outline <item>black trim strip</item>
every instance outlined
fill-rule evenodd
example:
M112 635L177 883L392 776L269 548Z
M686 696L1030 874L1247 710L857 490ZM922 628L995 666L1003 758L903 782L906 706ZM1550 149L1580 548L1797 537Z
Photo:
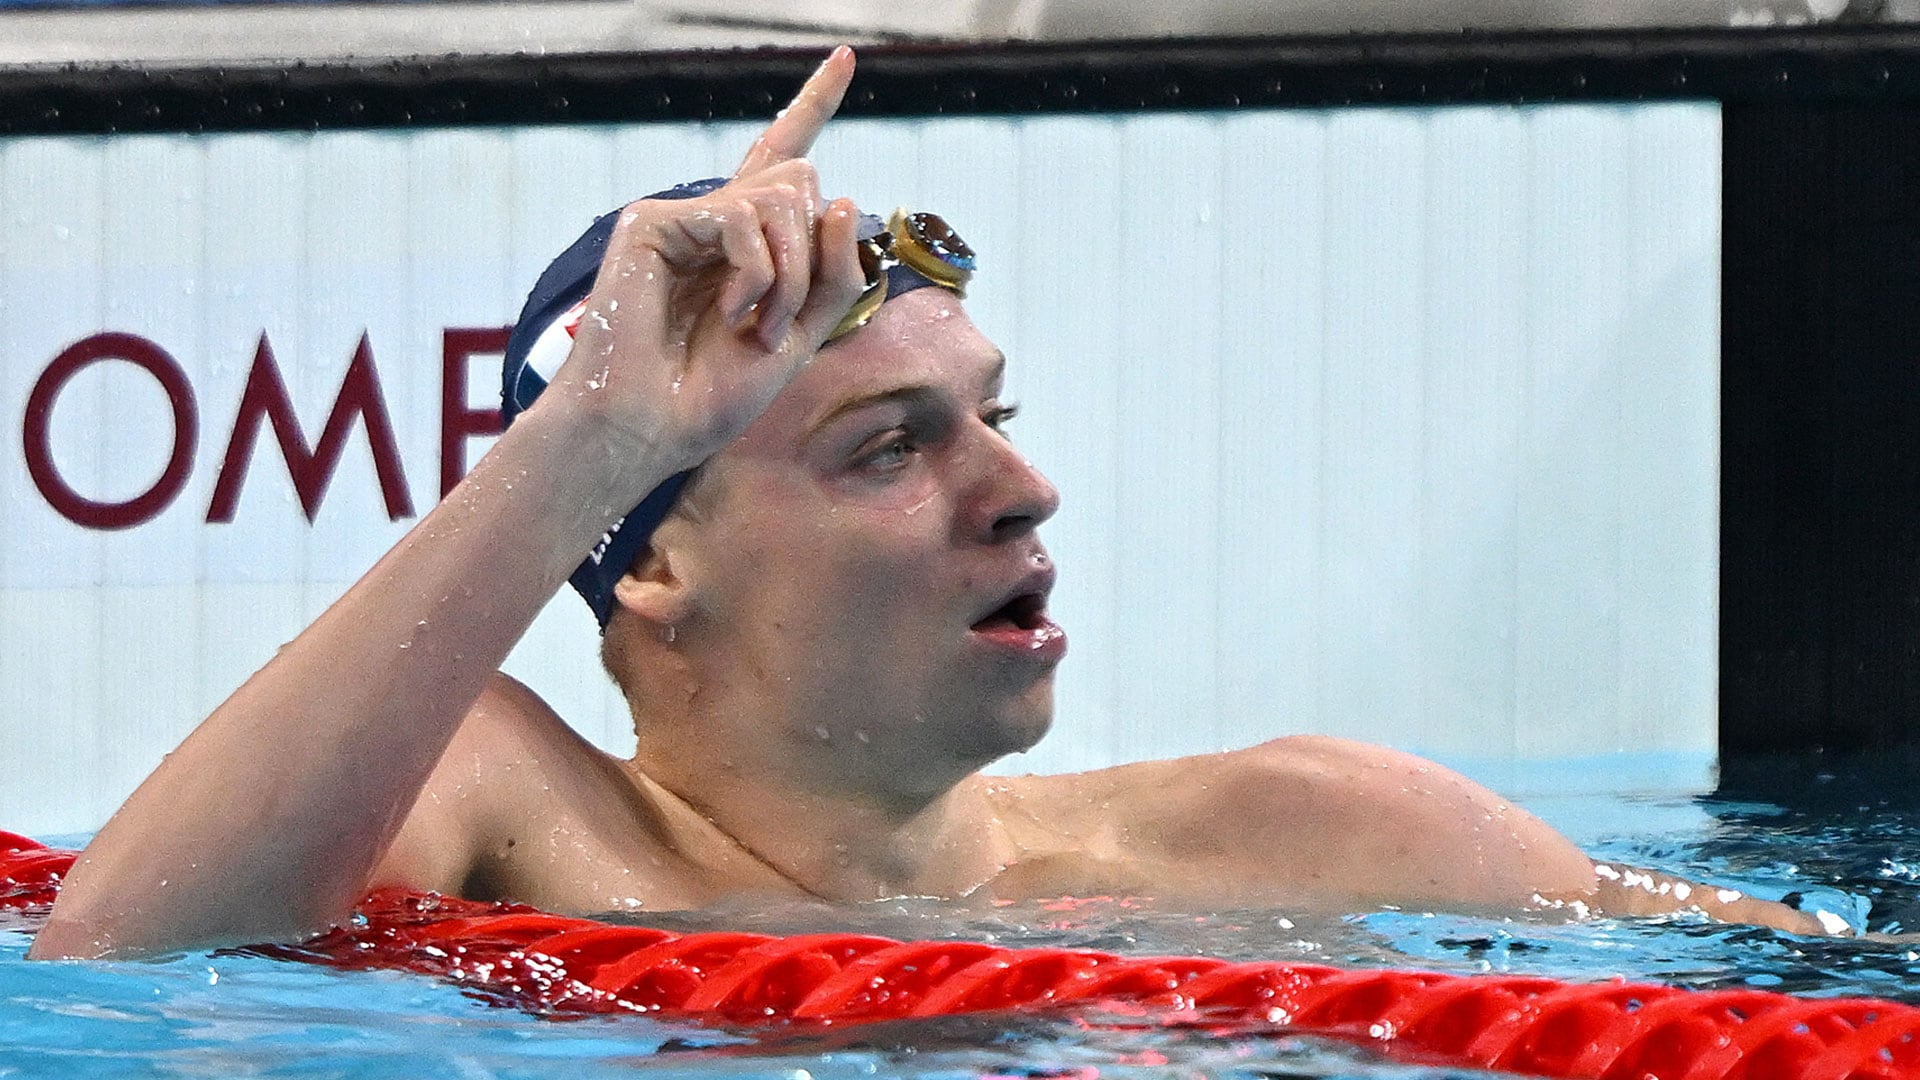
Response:
M1729 102L1920 101L1920 27L1828 26L1817 28L1485 33L1061 44L895 45L868 48L846 113L853 115L1009 114L1365 104L1711 99ZM563 56L472 56L278 67L159 68L74 66L0 69L0 134L379 128L395 126L694 120L765 116L819 59L817 51L759 50Z
M1920 742L1920 273L1920 107L1833 103L1728 107L1723 113L1721 649L1721 748L1728 756L1818 747L1843 751Z

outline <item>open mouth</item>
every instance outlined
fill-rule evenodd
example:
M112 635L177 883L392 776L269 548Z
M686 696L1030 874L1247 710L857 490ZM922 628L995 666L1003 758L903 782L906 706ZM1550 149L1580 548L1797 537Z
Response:
M971 629L978 631L1013 629L1028 631L1039 629L1045 625L1045 596L1040 593L1026 593L1015 597L974 624Z

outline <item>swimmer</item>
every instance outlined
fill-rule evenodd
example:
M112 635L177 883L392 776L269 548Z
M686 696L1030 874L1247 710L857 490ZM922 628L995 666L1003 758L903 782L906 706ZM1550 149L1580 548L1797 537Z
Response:
M1456 774L1402 753L1330 738L1292 737L1239 751L1048 777L986 778L978 770L1044 735L1065 639L1045 607L1056 572L1038 535L1059 497L1008 438L1002 355L966 316L962 246L931 220L900 221L882 238L848 200L827 200L806 152L845 94L855 60L845 47L833 52L725 182L627 205L543 280L515 342L509 406L525 410L465 480L340 599L215 710L104 825L75 866L30 955L95 958L305 937L343 919L371 886L396 885L578 913L688 909L751 896L857 902L907 895L975 900L1130 894L1188 908L1576 910L1626 915L1696 908L1711 916L1817 934L1819 921L1786 907L1643 872L1601 868L1542 821ZM604 618L603 661L629 702L638 738L630 761L600 753L498 665L571 574ZM599 268L574 322L568 258Z

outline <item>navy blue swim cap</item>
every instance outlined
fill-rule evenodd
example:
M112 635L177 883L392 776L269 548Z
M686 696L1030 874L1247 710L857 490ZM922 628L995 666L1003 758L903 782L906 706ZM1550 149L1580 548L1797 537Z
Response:
M506 424L532 405L570 353L573 335L621 211L616 210L600 217L541 274L510 334L503 367L502 414ZM635 509L611 526L568 580L589 604L603 632L612 614L614 586L645 548L651 534L669 514L692 470L673 475L649 493ZM902 263L887 266L886 299L938 283ZM652 195L648 199L688 199L710 194L728 182L722 177L687 183ZM863 214L860 230L861 238L875 236L886 228L880 219Z

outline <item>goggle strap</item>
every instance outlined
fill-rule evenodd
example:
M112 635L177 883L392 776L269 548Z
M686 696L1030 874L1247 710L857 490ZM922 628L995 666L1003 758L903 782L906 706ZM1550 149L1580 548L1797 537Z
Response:
M864 326L878 310L887 297L887 283L883 269L880 280L867 288L844 317L829 334L826 340L831 342Z

